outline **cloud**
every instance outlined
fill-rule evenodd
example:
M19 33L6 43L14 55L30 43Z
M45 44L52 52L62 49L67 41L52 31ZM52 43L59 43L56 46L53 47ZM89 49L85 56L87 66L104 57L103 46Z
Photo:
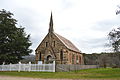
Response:
M81 40L76 42L80 42L76 44L77 46L82 47L79 49L83 52L88 53L92 53L97 52L97 53L100 52L104 52L106 48L105 46L107 42L107 37L102 37L104 38L98 38L84 39L78 39ZM77 45L77 44L78 44L79 45ZM98 50L99 50L100 51L98 51Z
M103 31L101 32L105 31L109 31L113 29L114 28L119 27L120 24L119 21L120 16L117 16L111 19L100 21L94 24L91 28L91 29L99 31Z
M13 13L14 14L14 18L18 20L18 25L21 26L25 27L25 30L27 34L31 34L31 40L33 44L31 47L34 51L36 48L45 36L47 34L49 26L49 23L50 13L52 9L53 15L54 26L55 32L56 32L70 40L83 52L89 53L96 52L100 52L104 51L104 44L106 41L106 36L111 29L117 26L119 26L119 20L120 16L118 15L117 17L115 14L116 7L120 1L120 0L114 0L116 1L110 0L35 0L1 0L0 5L0 9L5 9Z

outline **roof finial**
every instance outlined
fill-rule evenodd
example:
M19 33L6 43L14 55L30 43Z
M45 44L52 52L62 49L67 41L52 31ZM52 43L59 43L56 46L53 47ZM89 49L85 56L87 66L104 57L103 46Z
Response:
M49 32L53 32L54 31L53 26L53 20L52 16L52 12L51 10L51 14L49 26Z

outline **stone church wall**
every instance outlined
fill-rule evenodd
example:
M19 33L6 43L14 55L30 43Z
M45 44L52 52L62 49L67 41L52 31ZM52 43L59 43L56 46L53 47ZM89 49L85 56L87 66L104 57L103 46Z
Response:
M54 56L53 53L52 55L50 51L51 51L50 43L54 52L55 56L56 55L55 59L57 64L82 64L82 60L81 62L82 58L82 55L80 53L70 50L65 47L66 46L62 44L64 43L60 43L62 42L54 35L51 36L48 34L41 43L37 50L36 51L36 62L40 60L44 62L43 63L45 62L45 56L50 55ZM60 56L61 49L63 52L63 59L62 60L60 59L61 55ZM49 35L51 37L51 41L49 37ZM41 60L40 58L41 55Z

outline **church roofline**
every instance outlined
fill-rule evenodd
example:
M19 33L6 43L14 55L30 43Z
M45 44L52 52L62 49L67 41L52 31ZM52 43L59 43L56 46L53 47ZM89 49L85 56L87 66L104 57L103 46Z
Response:
M50 32L51 33L55 35L65 46L67 48L72 51L76 52L81 53L81 52L72 42L60 35L54 32L53 26L53 22L52 11L51 13L49 25L49 31L47 35L45 37L36 49L35 51L37 51L39 46L40 46L43 41L47 36L48 35L49 35Z

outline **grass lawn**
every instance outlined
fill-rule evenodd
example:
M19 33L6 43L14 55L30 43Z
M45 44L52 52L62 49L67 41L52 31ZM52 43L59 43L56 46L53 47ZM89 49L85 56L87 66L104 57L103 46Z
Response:
M103 68L98 68L100 69L89 69L76 71L66 72L54 72L56 73L52 72L0 72L0 75L11 76L27 77L38 78L57 78L62 79L60 78L75 79L120 79L120 68L113 68L115 69L111 68L105 68L107 69Z

